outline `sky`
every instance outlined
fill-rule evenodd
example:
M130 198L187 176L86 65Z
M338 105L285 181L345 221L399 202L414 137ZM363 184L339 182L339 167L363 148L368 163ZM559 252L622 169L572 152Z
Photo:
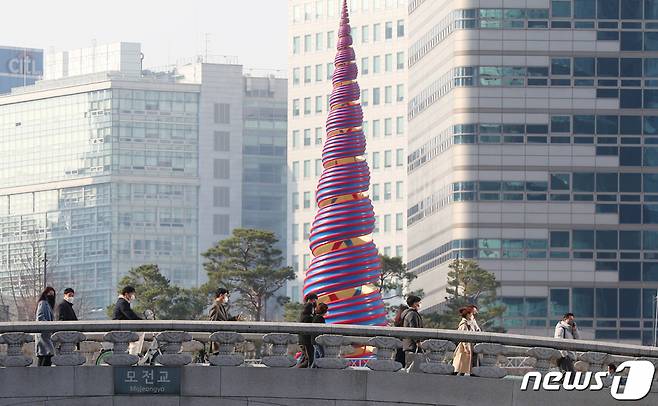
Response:
M282 70L285 74L287 54L287 0L121 0L101 1L79 0L35 0L22 2L18 1L3 2L2 7L3 18L0 24L0 45L7 46L42 48L46 52L74 49L115 42L141 42L145 68L155 68L173 64L180 60L190 60L206 51L206 36L208 40L207 51L208 55L229 55L238 57L238 61L248 69Z

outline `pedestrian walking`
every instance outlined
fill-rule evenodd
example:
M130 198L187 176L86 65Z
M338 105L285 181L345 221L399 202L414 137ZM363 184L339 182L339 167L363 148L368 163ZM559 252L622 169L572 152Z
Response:
M472 331L478 332L482 331L477 322L477 315L479 312L477 305L473 304L466 306L471 309L472 313L472 317L468 322L470 325ZM471 359L471 367L477 367L479 360L477 354L473 353Z
M473 351L472 344L469 342L460 342L455 350L453 360L453 366L456 374L461 375L470 374L472 365ZM475 331L473 325L473 308L467 306L459 309L459 313L461 317L457 330L462 331Z
M566 313L560 321L556 325L554 334L554 338L559 339L579 339L580 335L575 322L575 315L572 313ZM563 371L568 371L575 372L574 363L576 359L576 354L571 351L561 350L561 357L558 361L558 367Z
M403 327L403 320L402 316L403 312L409 308L406 304L400 304L397 311L393 321L393 327ZM405 353L403 347L396 349L395 360L404 366L405 364Z
M209 321L238 321L242 318L241 314L236 316L232 316L229 312L228 304L230 295L228 290L224 288L220 288L215 291L215 298L212 306L209 311Z
M73 308L74 299L75 295L74 289L69 287L64 290L63 300L58 304L56 312L57 316L57 320L62 321L77 321L78 319L76 314Z
M312 366L314 359L313 337L309 334L299 334L298 338L301 349L301 355L297 367L302 368L307 368ZM313 323L314 309L317 303L318 297L316 294L312 293L305 296L305 302L299 317L298 322L303 323Z
M122 290L120 295L116 302L113 314L113 320L142 320L131 308L131 303L135 300L136 296L135 289L131 286L125 286Z
M56 294L55 289L49 286L44 289L39 298L36 311L36 321L54 321L54 310ZM38 366L51 366L52 364L51 359L55 352L50 332L45 332L40 334L36 344L36 353L38 360Z
M419 311L421 307L421 299L419 296L411 295L406 299L408 309L404 310L401 315L403 327L412 328L423 328L423 321ZM405 366L409 372L413 372L419 370L420 364L420 360L417 355L418 353L423 351L420 348L420 340L408 337L403 339L403 349L405 353Z
M316 304L312 321L312 323L325 324L326 322L325 317L328 311L328 304L320 302ZM314 362L319 358L324 357L324 350L322 346L315 341L318 335L314 334L312 338L312 343L314 350Z

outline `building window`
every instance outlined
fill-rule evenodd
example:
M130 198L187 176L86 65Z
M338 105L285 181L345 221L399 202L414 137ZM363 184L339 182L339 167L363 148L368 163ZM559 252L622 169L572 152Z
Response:
M385 72L392 72L393 68L393 55L391 54L385 54Z
M398 199L399 200L404 198L403 185L403 181L397 181L396 184L396 199Z
M375 151L375 152L372 153L372 157L373 163L372 161L373 169L379 169L380 167L380 152Z
M378 119L372 121L372 137L374 138L378 138L380 135L380 128L381 130L380 120Z
M297 181L299 178L299 161L294 161L292 167L292 181Z
M385 119L384 120L384 135L387 136L391 136L392 134L392 118L387 118Z
M300 38L299 36L295 36L293 39L293 54L295 54L296 55L300 53L300 45L301 43Z
M315 177L319 177L321 175L323 167L322 164L322 160L320 159L316 159L315 162Z
M305 99L304 97L304 115L308 115L311 114L311 99L310 97L306 97Z
M392 183L390 182L385 182L384 185L384 200L391 200L392 196Z
M553 0L551 3L551 13L552 17L571 17L571 1L569 0L565 1L561 0Z
M390 168L392 165L392 150L385 150L384 155L384 167L386 168Z
M312 71L311 72L311 67L310 65L304 67L304 83L311 83L311 77Z
M292 195L291 199L292 201L292 211L295 211L299 209L299 192L293 192Z
M292 133L292 148L297 148L299 145L299 130L293 130Z
M405 66L404 56L404 52L397 52L396 56L396 60L397 70L403 70Z
M218 235L229 235L229 215L221 214L214 214L213 217L213 234Z
M227 187L213 187L214 207L230 207L230 189Z
M363 43L368 43L369 41L369 26L367 25L365 25L361 27L361 38Z
M214 159L214 179L230 179L230 163L229 159Z
M316 51L322 51L323 49L323 39L322 41L323 34L321 33L316 33L315 38L316 41L315 48Z
M399 103L400 102L404 101L404 85L402 84L398 84L396 88L396 92L397 94L396 99Z
M311 194L309 191L305 191L303 195L303 208L305 209L309 209L311 206Z
M365 57L361 58L361 74L364 75L368 74L369 63L369 59L368 57Z
M315 130L315 145L322 145L322 131L323 131L322 127L316 127Z
M310 236L310 223L303 223L303 236L304 240L308 240ZM305 263L305 268L309 265Z
M299 116L300 114L300 100L298 99L293 99L292 104L292 111L293 117Z
M368 106L369 100L369 90L367 89L362 89L361 92L361 105L365 107L366 106Z
M380 40L381 38L381 24L377 23L375 24L373 24L373 42L376 42Z
M316 82L319 82L323 80L323 75L322 77L323 72L322 71L323 66L322 64L319 64L315 65L315 74Z
M214 103L214 123L219 124L230 124L230 104L224 103Z
M303 167L303 174L304 178L309 178L311 175L311 161L309 160L304 160Z
M379 216L375 216L375 220L373 233L379 233Z
M322 111L322 102L323 96L316 96L315 101L315 112L317 113L321 113Z
M299 241L299 225L295 223L293 223L292 226L292 241L294 242Z
M404 150L402 149L397 149L396 152L396 166L404 166Z
M384 232L390 232L391 230L391 216L390 214L386 214L385 216L384 214Z
M385 104L391 104L392 102L392 86L385 86L384 91L385 89L385 95L384 99Z
M385 23L385 39L392 39L393 37L393 22L391 21L389 21Z
M372 200L375 201L379 201L380 199L380 188L379 184L375 183L373 184L372 185Z
M397 20L397 37L399 38L404 36L405 34L405 24L404 20Z
M312 38L310 34L308 34L304 36L304 52L306 53L311 52L311 44Z
M300 84L300 68L293 68L293 85L296 86Z
M403 230L404 228L404 224L403 213L397 213L396 216L396 230L399 231Z
M379 105L381 100L380 95L380 88L374 88L372 89L373 95L373 105Z
M401 245L396 245L395 250L396 257L398 257L402 258L403 256L403 246Z
M309 129L304 129L304 146L310 146L311 144L311 130Z
M399 135L403 135L404 133L404 125L405 121L403 116L399 116L397 117L396 118L396 134Z
M380 73L381 71L381 56L377 55L378 56L373 56L373 73Z
M230 151L230 133L223 131L214 131L214 151L220 151L225 152Z
M334 31L331 31L327 32L327 49L331 50L332 49L335 47L335 40Z

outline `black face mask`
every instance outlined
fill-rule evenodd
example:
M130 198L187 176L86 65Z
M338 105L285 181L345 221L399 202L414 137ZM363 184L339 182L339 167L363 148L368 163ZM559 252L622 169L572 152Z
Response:
M53 295L49 295L46 297L49 305L54 308L55 302L55 296Z

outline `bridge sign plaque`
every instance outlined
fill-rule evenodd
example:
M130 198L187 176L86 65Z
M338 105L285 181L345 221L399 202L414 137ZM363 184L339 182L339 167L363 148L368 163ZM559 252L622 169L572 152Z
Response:
M114 393L117 395L145 395L149 394L168 395L179 395L181 386L180 368L140 366L131 366L129 367L114 367Z

